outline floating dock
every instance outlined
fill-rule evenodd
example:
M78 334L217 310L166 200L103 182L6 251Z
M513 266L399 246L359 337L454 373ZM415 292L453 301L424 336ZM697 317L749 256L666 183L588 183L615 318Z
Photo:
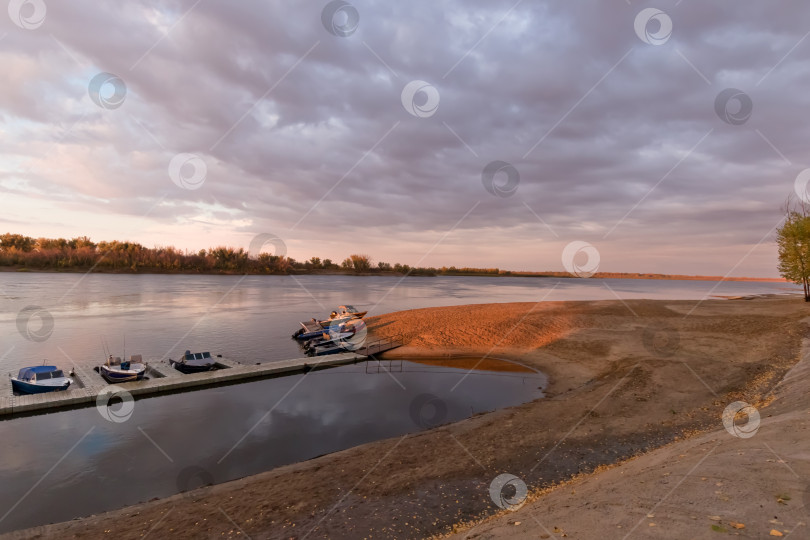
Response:
M209 386L234 383L356 363L368 359L368 348L361 351L336 354L320 357L309 357L252 365L241 364L220 357L216 358L217 370L192 374L183 374L163 362L149 364L146 380L115 384L109 384L91 368L75 368L74 383L68 390L41 394L13 396L10 379L6 379L0 399L0 418L18 415L52 412L65 408L95 406L98 396L113 389L124 390L133 396L146 396L187 391ZM379 348L379 344L371 347Z

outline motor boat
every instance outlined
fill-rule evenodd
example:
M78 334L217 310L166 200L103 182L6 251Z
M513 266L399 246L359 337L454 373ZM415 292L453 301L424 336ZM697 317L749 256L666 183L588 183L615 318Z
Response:
M208 371L216 369L216 363L209 352L192 353L188 349L184 354L182 359L178 361L169 359L170 365L182 373L189 374Z
M367 328L365 322L361 319L355 319L339 326L338 329L323 333L321 337L308 341L305 345L305 349L308 354L318 356L335 353L356 351L364 346L367 335Z
M335 332L339 326L352 320L361 319L367 314L367 311L359 311L350 305L341 305L337 310L332 311L328 319L320 320L313 318L309 321L301 322L302 327L293 334L293 338L303 341L319 338L324 332Z
M319 336L306 341L303 345L304 349L309 350L323 346L329 343L338 343L343 340L352 336L355 333L348 329L344 328L342 324L336 331L324 332Z
M22 368L16 377L11 376L12 389L18 393L29 394L35 394L66 390L74 380L65 376L62 370L55 366L45 365Z
M337 310L330 312L330 318L319 322L321 325L325 327L334 325L354 319L362 319L367 313L367 311L359 311L350 305L341 305Z
M142 355L132 355L128 361L124 361L119 357L114 357L110 355L107 361L99 367L99 372L105 380L110 383L116 383L142 380L146 371L146 366L142 361Z

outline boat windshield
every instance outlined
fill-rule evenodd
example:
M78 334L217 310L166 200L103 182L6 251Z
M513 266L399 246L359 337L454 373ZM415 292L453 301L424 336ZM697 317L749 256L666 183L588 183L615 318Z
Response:
M194 353L189 352L184 355L184 360L197 360L210 359L211 356L210 352Z
M54 378L60 378L64 377L62 370L56 370L54 371L38 373L36 375L36 380L40 381L49 379Z

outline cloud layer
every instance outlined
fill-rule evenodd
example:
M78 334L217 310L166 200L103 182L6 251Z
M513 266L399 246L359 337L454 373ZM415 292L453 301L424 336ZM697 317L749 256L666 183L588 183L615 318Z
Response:
M519 269L562 269L561 254L570 241L587 241L599 250L602 270L774 276L773 231L797 174L807 166L810 66L804 4L797 0L772 6L660 2L660 15L648 18L640 6L617 2L352 2L128 2L123 6L79 0L66 3L28 1L0 23L0 52L6 79L0 94L0 190L3 200L2 228L31 235L117 238L196 249L223 243L246 246L255 235L268 232L286 240L290 256L341 258L352 252L368 252L376 259L426 265L470 265ZM90 82L102 72L116 76L98 90ZM483 170L495 160L510 165L487 177ZM730 87L742 93L718 104L717 96ZM46 7L44 19L38 19L37 4Z

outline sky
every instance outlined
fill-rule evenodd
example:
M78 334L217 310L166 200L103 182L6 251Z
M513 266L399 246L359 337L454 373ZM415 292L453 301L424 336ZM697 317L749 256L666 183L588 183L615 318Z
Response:
M315 256L339 261L352 253L369 254L373 260L424 266L469 266L524 270L610 271L777 277L774 234L787 196L806 196L795 183L808 166L810 62L806 1L761 2L465 0L391 2L373 1L95 1L11 0L0 22L0 57L4 71L0 104L0 231L34 236L132 240L150 247L170 245L191 250L227 245L286 254L299 260Z

